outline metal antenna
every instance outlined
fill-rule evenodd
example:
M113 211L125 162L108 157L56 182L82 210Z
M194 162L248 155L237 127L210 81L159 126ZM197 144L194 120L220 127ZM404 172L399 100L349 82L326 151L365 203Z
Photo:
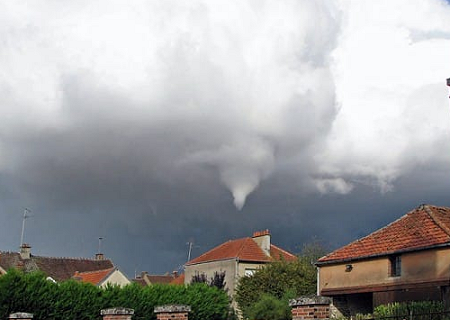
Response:
M25 208L24 211L22 225L21 238L20 242L20 246L22 247L24 243L24 237L25 223L26 219L30 217L29 213L32 211L27 208Z
M98 253L101 253L101 242L103 239L103 237L99 237L98 240L99 238L98 247Z
M189 262L191 259L191 253L193 245L193 241L190 241L186 243L189 245L188 254L187 261Z

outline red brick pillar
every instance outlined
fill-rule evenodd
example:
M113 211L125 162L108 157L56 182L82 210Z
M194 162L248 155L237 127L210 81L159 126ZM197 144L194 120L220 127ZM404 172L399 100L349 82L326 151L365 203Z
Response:
M313 297L301 297L290 301L290 305L292 308L292 320L302 320L309 319L324 320L330 318L330 309L331 299L325 297L319 296Z
M190 306L180 305L164 305L166 306L161 306L155 307L154 312L157 316L157 320L188 320L188 314L191 310Z
M119 307L117 308L102 309L100 313L103 317L103 320L131 320L132 315L134 314L134 309L122 308Z
M33 318L33 314L29 313L21 312L16 312L18 313L13 313L9 315L9 319L19 320L32 320Z

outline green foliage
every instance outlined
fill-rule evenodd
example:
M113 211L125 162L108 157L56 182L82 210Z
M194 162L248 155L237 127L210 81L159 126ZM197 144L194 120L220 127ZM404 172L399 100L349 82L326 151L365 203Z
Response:
M381 305L375 308L373 316L377 319L388 317L403 317L407 318L411 314L415 315L426 314L444 311L444 307L442 301L419 301L415 302L414 301L410 302L404 302L400 303L398 302L385 305Z
M291 308L289 307L288 302L290 298L292 298L290 291L286 294L280 299L269 294L262 294L260 300L250 306L247 310L247 315L249 319L260 320L288 320L292 318Z
M24 274L15 270L11 270L5 275L0 277L0 317L6 319L10 313L19 312L29 312L34 314L34 319L74 320L76 319L97 320L101 319L99 310L112 307L122 307L131 308L135 311L133 319L138 320L152 320L157 319L153 311L156 306L168 304L185 304L191 306L192 311L189 315L189 319L200 320L206 319L217 320L227 319L229 308L229 300L227 294L222 290L203 284L198 284L186 286L168 285L156 285L148 287L142 287L136 284L132 284L124 287L112 286L102 289L92 285L71 280L57 284L47 280L43 273L36 273Z
M245 318L246 317L251 318L252 312L259 307L264 308L260 301L262 299L268 299L268 294L272 299L279 299L287 308L288 304L286 299L283 300L287 293L291 294L293 298L297 296L314 294L316 290L316 269L314 264L318 257L323 255L324 251L317 241L304 246L303 252L296 261L289 262L282 260L273 262L256 271L252 276L242 277L239 281L236 291L235 298Z
M208 285L212 287L214 286L215 287L222 290L225 290L225 286L226 284L225 279L226 273L225 271L219 272L215 271L213 276L208 282L208 279L205 273L196 273L192 276L191 280L191 284L199 283L203 283Z

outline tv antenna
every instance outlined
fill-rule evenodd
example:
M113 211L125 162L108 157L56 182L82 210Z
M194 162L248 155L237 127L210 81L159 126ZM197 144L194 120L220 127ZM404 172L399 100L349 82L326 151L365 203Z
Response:
M99 237L98 240L98 253L101 253L101 243L103 239L103 237Z
M22 225L21 237L20 246L22 247L24 243L24 236L25 226L25 222L27 218L31 217L30 212L31 214L31 210L27 208L24 209Z
M194 241L195 240L191 239L185 244L188 245L188 250L187 261L189 262L191 259L191 253L193 248L197 248L200 246L194 246Z

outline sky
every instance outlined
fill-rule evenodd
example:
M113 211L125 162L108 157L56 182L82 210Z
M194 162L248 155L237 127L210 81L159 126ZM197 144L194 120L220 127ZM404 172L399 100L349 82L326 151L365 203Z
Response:
M92 257L98 251L98 238L102 236L101 251L130 277L144 270L156 275L181 269L187 259L189 242L193 242L192 258L227 240L250 236L255 231L269 229L274 244L298 254L305 243L318 240L330 251L386 225L423 203L450 207L450 101L446 78L450 78L450 3L444 0L348 1L344 0L152 1L14 1L0 0L0 251L18 251L24 208L32 210L25 224L24 241L32 246L32 254L62 257Z

